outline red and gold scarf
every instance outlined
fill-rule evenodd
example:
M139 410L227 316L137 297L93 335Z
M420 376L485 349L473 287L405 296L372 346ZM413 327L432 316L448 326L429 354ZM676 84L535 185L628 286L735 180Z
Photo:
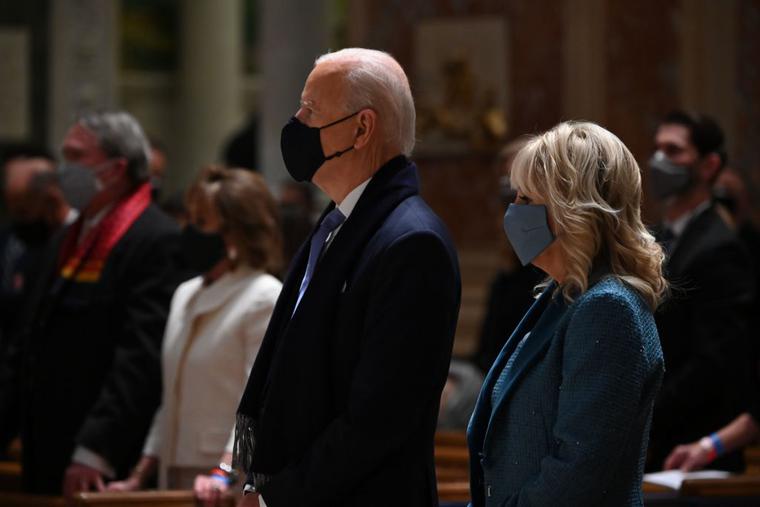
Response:
M62 278L87 283L94 283L99 280L104 266L111 251L135 221L145 210L151 202L151 189L150 184L146 183L117 203L97 225L87 232L82 241L78 241L84 222L84 217L80 216L74 224L70 227L64 240L59 255L59 273Z

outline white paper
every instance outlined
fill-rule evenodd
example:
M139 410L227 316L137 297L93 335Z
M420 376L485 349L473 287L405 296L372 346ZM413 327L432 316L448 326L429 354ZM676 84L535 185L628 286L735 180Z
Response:
M729 472L714 470L705 470L686 473L679 470L670 470L667 471L645 474L643 481L649 483L664 486L675 490L679 490L684 480L705 479L721 479L729 477L731 475Z

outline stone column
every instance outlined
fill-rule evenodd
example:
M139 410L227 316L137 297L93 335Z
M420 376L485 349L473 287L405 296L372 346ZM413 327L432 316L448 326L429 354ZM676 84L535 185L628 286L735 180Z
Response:
M116 85L118 70L118 30L119 0L59 0L50 2L50 66L49 95L50 99L48 141L52 147L60 146L64 136L77 114L89 110L114 108L116 104Z
M606 113L606 71L607 47L605 41L606 9L605 0L567 0L562 4L563 34L563 119L591 120L604 124Z
M737 46L738 4L737 0L724 0L720 2L709 0L682 0L680 16L681 56L682 66L680 70L681 96L681 107L688 110L694 110L711 115L716 119L725 132L729 158L735 153L736 142L737 60Z
M177 115L178 127L176 150L173 154L172 169L173 173L169 175L171 187L181 187L190 183L202 166L220 160L223 144L234 131L241 126L245 115L242 106L241 88L243 7L240 0L183 0L181 4L180 67L178 78L179 99Z
M260 156L261 170L272 188L276 188L283 179L288 177L282 161L280 149L280 132L283 125L297 110L304 82L312 68L315 58L328 51L327 0L311 0L307 2L296 0L262 0L261 48L260 139Z

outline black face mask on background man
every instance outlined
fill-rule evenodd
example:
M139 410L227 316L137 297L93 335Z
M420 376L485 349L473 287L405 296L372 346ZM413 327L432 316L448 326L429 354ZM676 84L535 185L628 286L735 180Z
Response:
M338 151L328 156L325 155L321 144L320 131L340 123L358 114L360 110L321 127L309 127L293 116L283 128L281 134L281 150L286 168L293 179L300 182L311 181L314 175L324 162L341 156L354 148L353 145L344 150Z

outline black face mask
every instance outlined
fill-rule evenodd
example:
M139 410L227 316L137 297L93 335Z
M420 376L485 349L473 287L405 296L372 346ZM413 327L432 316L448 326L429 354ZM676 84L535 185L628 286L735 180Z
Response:
M309 127L293 116L281 131L281 150L286 168L295 181L311 181L314 175L324 162L340 156L353 149L353 145L344 150L336 152L328 156L325 155L321 144L320 131L342 122L358 114L358 111L321 127Z
M13 234L28 247L38 247L44 245L51 235L51 228L45 221L41 220L25 222L13 222L11 226Z
M204 273L208 271L213 267L227 255L226 245L221 235L216 233L205 233L189 223L182 231L181 236L181 243L183 255L188 268L195 273Z

